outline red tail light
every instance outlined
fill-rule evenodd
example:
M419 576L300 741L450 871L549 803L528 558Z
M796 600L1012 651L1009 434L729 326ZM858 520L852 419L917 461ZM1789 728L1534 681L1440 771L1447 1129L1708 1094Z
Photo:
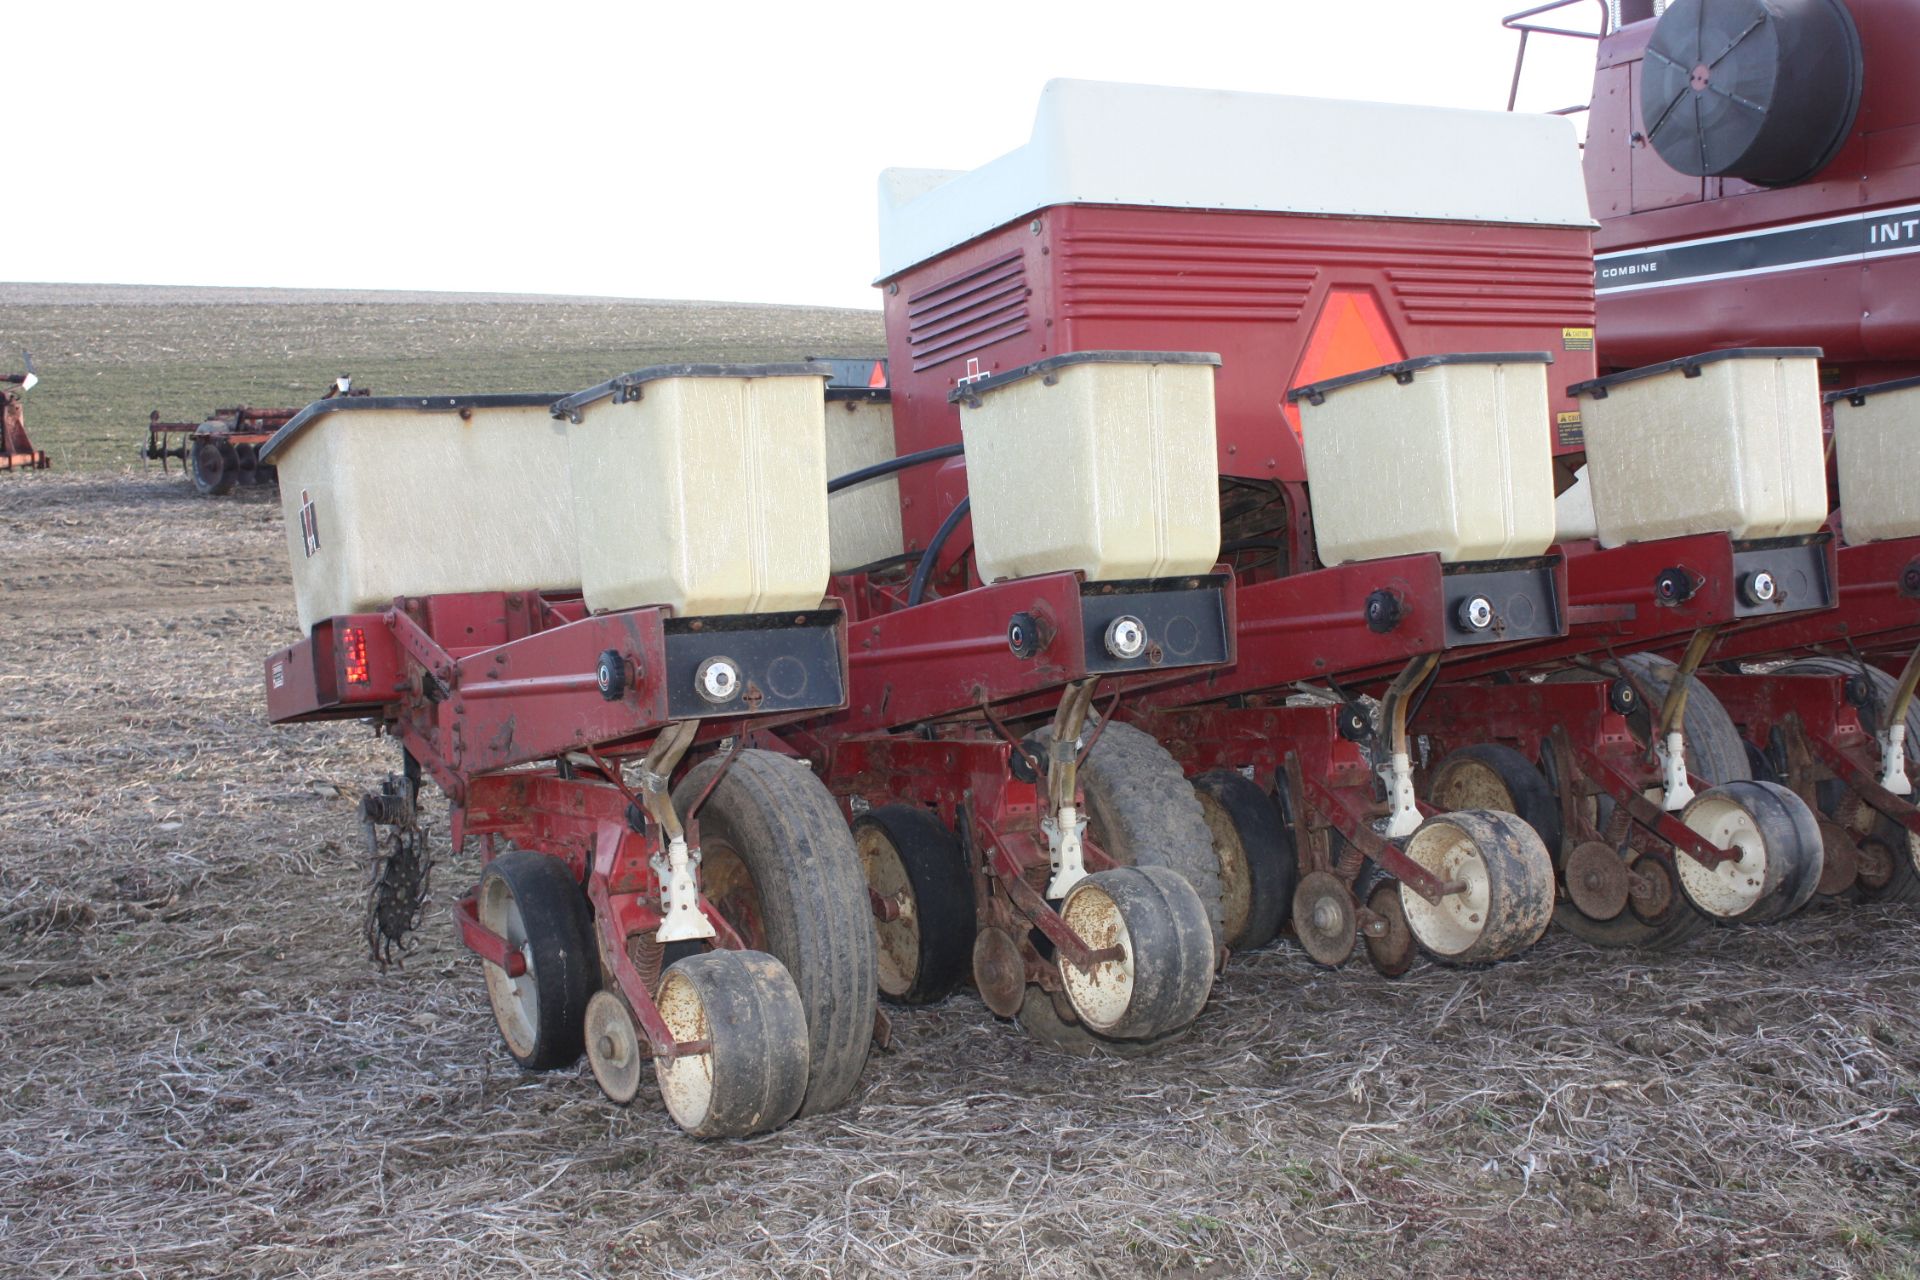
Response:
M370 678L365 631L358 627L347 627L344 632L344 671L347 684L370 685Z

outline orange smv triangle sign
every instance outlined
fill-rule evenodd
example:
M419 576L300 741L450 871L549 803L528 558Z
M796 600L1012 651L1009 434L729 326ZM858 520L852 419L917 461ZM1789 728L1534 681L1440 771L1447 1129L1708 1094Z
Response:
M1405 359L1404 351L1373 291L1363 288L1334 288L1329 291L1289 387L1298 387ZM1298 405L1286 402L1281 408L1297 439L1302 431Z

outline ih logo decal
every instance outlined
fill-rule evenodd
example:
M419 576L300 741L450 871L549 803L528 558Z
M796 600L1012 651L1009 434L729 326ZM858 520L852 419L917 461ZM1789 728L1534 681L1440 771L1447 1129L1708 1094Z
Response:
M314 505L307 491L303 489L301 493L300 522L305 554L309 559L321 548Z

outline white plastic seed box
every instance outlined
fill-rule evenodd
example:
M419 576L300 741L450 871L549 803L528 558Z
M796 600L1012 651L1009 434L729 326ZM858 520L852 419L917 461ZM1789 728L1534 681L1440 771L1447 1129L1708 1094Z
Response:
M820 604L828 584L830 552L826 482L824 367L811 365L693 365L644 368L556 403L554 415L566 418L573 505L579 533L582 589L587 605L595 613L646 605L667 607L681 617L813 609Z
M1327 565L1409 554L1436 554L1447 563L1524 558L1543 554L1555 538L1555 511L1547 374L1549 353L1445 353L1415 358L1293 389L1287 394L1299 407L1318 558Z
M1827 395L1832 412L1843 538L1850 545L1920 535L1920 378L1909 378Z
M960 406L978 574L987 582L1059 572L1081 571L1090 582L1205 574L1218 561L1220 538L1214 382L1217 354L1083 350L958 386L949 397Z
M828 502L832 573L844 573L903 555L904 540L897 474L891 474L857 483L829 496ZM890 400L887 391L853 387L830 387L826 394L825 449L828 476L836 478L894 459L896 449Z
M1711 352L1607 376L1571 387L1568 392L1580 400L1596 528L1602 547L1718 531L1742 541L1798 536L1818 531L1828 514L1816 348L1751 348Z
M277 467L299 621L304 632L329 617L384 608L396 597L466 592L577 589L581 577L564 427L549 416L554 395L478 395L416 398L334 398L310 404L262 447L261 461Z

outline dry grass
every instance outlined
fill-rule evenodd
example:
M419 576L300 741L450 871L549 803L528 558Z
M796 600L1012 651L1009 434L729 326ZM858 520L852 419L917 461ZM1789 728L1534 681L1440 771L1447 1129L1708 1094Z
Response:
M1721 931L1679 954L1654 959L1602 953L1557 934L1520 962L1468 973L1426 965L1394 984L1361 966L1328 973L1284 945L1236 964L1191 1036L1147 1062L1083 1062L1047 1055L969 996L897 1017L897 1052L875 1057L858 1105L750 1143L699 1145L677 1134L649 1091L628 1111L604 1103L583 1067L548 1078L518 1074L492 1032L477 971L438 908L406 971L377 975L359 952L356 793L392 762L358 726L271 729L263 723L258 660L295 633L274 505L254 494L208 503L160 481L56 476L0 488L0 1275L42 1276L712 1275L1177 1276L1279 1275L1884 1276L1920 1273L1920 920L1894 910L1817 910L1772 931ZM473 869L445 863L443 892Z

